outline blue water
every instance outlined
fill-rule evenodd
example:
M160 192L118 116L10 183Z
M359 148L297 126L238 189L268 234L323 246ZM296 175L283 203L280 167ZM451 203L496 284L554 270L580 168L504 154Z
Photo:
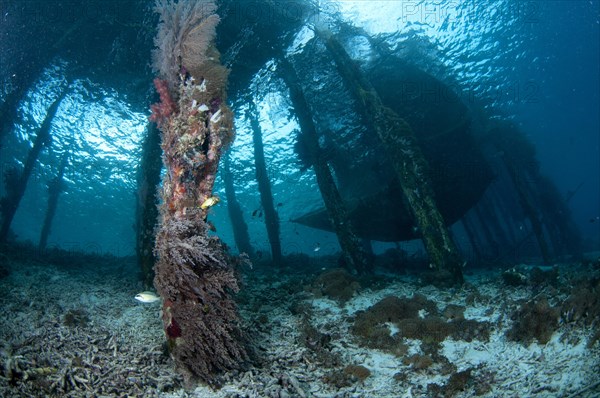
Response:
M286 36L288 57L296 58L304 79L319 102L314 115L323 127L346 132L331 142L321 142L323 147L350 148L362 128L348 98L338 94L343 88L331 63L307 55L324 51L312 33L313 25L328 25L336 34L342 21L364 31L388 47L392 53L449 85L467 105L485 112L488 118L514 120L534 145L542 173L551 178L564 197L581 185L567 204L589 250L600 250L600 200L599 1L435 1L331 1L320 3L320 9ZM38 241L46 208L48 183L65 150L71 155L48 246L121 255L133 254L135 246L136 171L151 100L143 94L151 91L151 70L147 67L127 69L128 47L113 40L96 54L107 62L77 72L70 82L69 92L53 121L51 144L42 152L12 225L18 240ZM312 169L304 170L294 148L297 125L286 90L271 59L254 76L248 87L229 99L236 116L237 138L230 150L236 189L254 248L268 253L269 246L263 218L251 215L260 208L253 158L251 130L245 115L249 98L258 106L270 181L280 220L283 253L309 253L332 254L340 251L334 234L294 224L289 220L323 206ZM77 47L72 51L50 57L18 106L18 116L10 133L2 137L1 159L2 171L23 162L49 105L67 83L65 76L87 53ZM20 44L24 49L36 45L11 39L0 41L0 57L3 63L0 102L13 90L10 77L24 67L14 60ZM350 55L366 70L379 60L363 37L348 41ZM219 234L235 250L225 199L210 214ZM139 1L134 6L143 11L133 32L152 34L153 18L148 2ZM8 28L19 16L19 3L5 2L3 6L3 38L9 38ZM214 192L224 199L224 183L219 176ZM234 58L230 66L233 71L248 60ZM364 186L374 181L362 181L358 165L355 183ZM136 50L150 61L150 46ZM109 24L112 30L128 29L126 23ZM239 44L252 45L252 40L241 36ZM376 242L375 250L382 250L387 246Z

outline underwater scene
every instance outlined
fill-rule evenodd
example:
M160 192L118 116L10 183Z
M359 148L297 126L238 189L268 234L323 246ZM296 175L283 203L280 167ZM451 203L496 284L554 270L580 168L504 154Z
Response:
M329 398L600 397L600 1L590 0L0 0L0 397Z

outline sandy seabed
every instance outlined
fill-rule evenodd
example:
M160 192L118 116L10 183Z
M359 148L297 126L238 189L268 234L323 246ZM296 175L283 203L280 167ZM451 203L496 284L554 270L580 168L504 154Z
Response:
M535 341L527 345L507 339L506 334L512 323L510 316L523 301L545 293L551 301L564 300L568 294L556 289L535 292L528 286L511 287L504 285L500 270L467 272L465 288L441 289L423 285L415 275L379 275L378 282L358 290L350 300L341 303L315 293L309 287L317 273L283 270L258 269L244 271L240 310L257 358L256 363L244 370L223 374L223 385L218 391L202 386L187 389L165 350L159 304L142 304L133 299L142 288L134 261L113 259L100 264L56 265L39 260L9 261L5 258L5 268L11 272L0 281L0 396L5 397L382 397L600 397L600 341L589 346L599 320L587 325L562 321L548 343L543 345ZM412 297L416 292L435 302L440 309L454 303L465 307L464 318L491 323L489 341L457 341L447 337L441 344L439 354L446 366L434 362L427 366L417 366L401 356L361 346L351 331L354 315L388 296ZM561 281L592 277L588 268L576 264L560 266ZM452 375L462 372L468 376L460 390L440 389L438 395L432 395L430 384L447 385ZM349 378L340 384L332 381L334 374L343 374L350 364L368 369L368 376ZM421 340L405 339L406 356L421 354ZM325 340L307 345L307 327ZM478 301L466 300L477 290Z

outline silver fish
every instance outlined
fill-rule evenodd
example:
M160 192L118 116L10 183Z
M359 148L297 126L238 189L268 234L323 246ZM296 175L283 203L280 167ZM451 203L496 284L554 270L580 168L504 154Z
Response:
M148 291L143 291L145 292L138 293L135 297L135 299L143 303L151 303L156 302L160 300L160 297L155 294L154 292Z

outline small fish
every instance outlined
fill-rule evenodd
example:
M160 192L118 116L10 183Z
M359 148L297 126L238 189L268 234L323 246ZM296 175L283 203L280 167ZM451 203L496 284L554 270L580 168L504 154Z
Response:
M207 224L208 226L210 231L215 232L216 232L216 228L214 224L212 222L208 221L207 220Z
M318 252L320 249L321 248L319 243L317 243L313 250L314 252Z
M220 200L219 198L215 196L211 196L202 203L200 207L203 210L207 209L213 206L219 202Z
M283 206L283 202L282 204L281 202L277 204L277 207L282 207Z
M143 303L152 303L160 300L160 297L155 294L154 292L148 291L143 291L145 292L138 293L135 297L135 299Z
M257 209L252 212L252 217L255 217L257 214L259 210Z

